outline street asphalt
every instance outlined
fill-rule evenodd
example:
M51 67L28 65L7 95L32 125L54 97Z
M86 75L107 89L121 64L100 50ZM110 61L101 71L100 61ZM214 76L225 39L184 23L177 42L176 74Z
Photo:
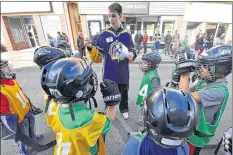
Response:
M125 121L120 114L119 109L117 112L117 119L113 123L113 125L110 131L106 137L106 146L108 155L120 155L128 139L128 132L137 130L138 126L136 122L140 113L140 108L136 106L136 102L138 90L141 82L142 75L143 75L138 66L138 64L130 64L130 76L129 99L129 109L130 107L129 115L129 119ZM32 61L31 52L28 56L23 56L23 57L19 54L12 55L8 54L0 54L5 58L11 61L16 69L17 74L17 78L20 84L24 91L30 98L33 103L34 104L44 110L43 95L42 90L40 84L40 70ZM228 127L232 126L232 74L227 77L228 82L228 86L230 94L228 104L224 113L218 129L214 138L210 144L216 144L221 138L224 132ZM50 141L54 139L54 136L51 130L46 124L45 116L46 115L42 114L36 117L36 125L37 133L44 134L45 136L45 140L41 142L43 143ZM161 82L163 86L170 80L171 73L174 63L169 63L165 64L161 64L158 69L158 73L160 74ZM1 155L13 155L17 154L17 146L15 145L13 140L9 140L5 141L1 141ZM103 111L104 107L102 96L98 90L96 97L98 105L97 111ZM102 64L94 64L93 68L97 75L100 82L102 73ZM212 155L214 150L211 145L209 148L202 150L201 155ZM42 155L53 155L53 148L35 154ZM223 155L223 150L221 147L219 155Z

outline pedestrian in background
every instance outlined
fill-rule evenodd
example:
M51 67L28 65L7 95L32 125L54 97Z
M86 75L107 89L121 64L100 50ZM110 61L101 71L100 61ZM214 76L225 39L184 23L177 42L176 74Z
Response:
M61 34L62 33L58 31L57 34L57 41L65 40L65 37Z
M52 47L56 47L56 39L49 34L47 34L47 43Z
M174 35L173 36L172 40L173 38L172 43L173 41L172 49L174 52L177 48L178 49L179 46L180 36L178 32L178 30L176 30Z
M172 40L172 36L170 35L170 31L168 31L167 34L164 39L165 45L165 55L170 55L170 47Z
M152 52L158 52L160 47L160 34L161 33L157 32L154 37L155 42L154 43L152 48Z
M145 31L143 37L142 43L143 43L144 50L144 54L148 53L147 52L147 46L148 38L147 31Z
M207 44L208 49L212 48L213 47L213 43L214 37L213 33L211 33L207 40L208 40L208 46Z
M79 32L77 40L77 45L79 53L81 58L86 57L85 49L84 40L83 33L81 32Z
M143 37L140 30L138 30L138 31L134 38L135 45L137 52L138 55L141 49L141 43L143 39Z
M69 42L69 40L67 35L65 34L67 33L62 32L62 35L67 42L68 44Z

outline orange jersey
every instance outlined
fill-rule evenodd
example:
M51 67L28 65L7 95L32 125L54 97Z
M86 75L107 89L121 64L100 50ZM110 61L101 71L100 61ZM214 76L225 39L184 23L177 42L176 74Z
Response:
M29 101L27 97L23 92L20 87L17 81L16 80L12 80L9 82L13 83L12 85L2 84L1 82L1 92L7 99L9 103L9 108L12 113L17 114L19 115L18 123L21 123L23 120L26 114L30 111L31 107Z

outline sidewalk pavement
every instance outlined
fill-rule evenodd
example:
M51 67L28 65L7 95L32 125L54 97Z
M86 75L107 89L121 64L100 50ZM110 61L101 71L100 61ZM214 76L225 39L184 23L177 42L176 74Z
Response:
M6 59L6 60L14 62L15 61L31 61L32 63L33 59L33 55L36 48L28 48L30 49L26 49L18 51L13 51L3 52L1 53L1 57L2 59ZM174 62L174 61L171 57L164 54L163 50L160 50L159 52L160 56L161 54L162 60L161 64L173 64ZM132 63L134 64L138 64L143 54L143 51L141 51L134 62ZM150 50L147 51L150 52ZM73 52L76 53L76 52L77 51Z
M1 52L1 59L5 59L9 61L24 61L33 60L33 55L36 48L30 48L26 49L17 51L13 51Z
M162 59L161 64L174 64L175 62L176 61L169 56L164 54L164 50L162 48L161 50L160 48L159 53ZM134 61L133 63L138 64L141 59L142 55L143 55L143 51L141 50L137 57ZM149 52L151 52L150 48L148 51Z

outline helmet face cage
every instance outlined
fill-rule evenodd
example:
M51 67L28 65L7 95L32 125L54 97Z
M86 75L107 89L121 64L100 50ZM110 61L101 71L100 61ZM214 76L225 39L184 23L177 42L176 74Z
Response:
M201 54L198 58L198 70L200 77L208 82L211 82L216 80L216 79L225 77L232 72L232 46L227 45L223 45L221 46L217 46L213 47L210 49L201 53ZM211 75L211 77L207 79L201 75L201 69L202 67L206 68Z
M198 73L200 78L207 81L207 82L211 82L215 81L216 77L215 76L215 65L213 64L204 64L198 63ZM204 68L210 73L210 77L208 77L208 78L203 76L201 72L202 72L202 68Z
M143 59L139 60L139 67L142 72L146 72L151 69L151 62L150 62L146 60L141 60Z
M1 69L0 74L1 78L10 79L15 79L16 77L16 73L12 65L7 62L6 64L5 62L5 64L1 66Z
M222 60L227 62L220 62L220 63L214 60L212 62L206 63L202 63L198 62L198 73L200 78L201 76L201 79L206 80L208 82L212 82L219 78L221 78L225 77L232 72L232 67L228 65L227 60ZM207 70L210 74L211 76L207 78L205 76L204 78L201 72L202 70L202 68L208 69Z

